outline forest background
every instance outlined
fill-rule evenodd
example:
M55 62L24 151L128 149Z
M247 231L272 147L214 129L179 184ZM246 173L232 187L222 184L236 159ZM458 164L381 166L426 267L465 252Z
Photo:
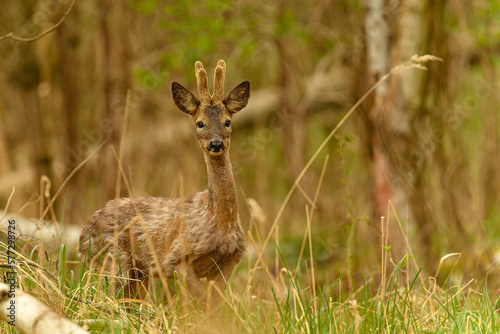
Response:
M500 96L500 1L430 0L303 1L145 0L115 1L25 0L0 3L0 142L0 207L5 208L14 186L17 190L10 200L9 211L25 217L43 218L64 225L82 226L93 212L115 196L178 196L206 189L206 168L194 136L192 121L174 107L169 85L175 80L195 91L194 61L201 60L211 75L218 58L227 61L226 91L247 79L253 84L250 105L234 117L231 153L244 229L256 238L273 240L267 245L271 273L278 273L284 262L313 264L319 281L331 282L341 276L350 290L381 269L381 244L389 259L386 270L391 270L410 252L418 262L418 268L431 275L446 265L458 283L473 277L489 277L491 290L498 292L500 221ZM392 74L367 97L316 156L317 149L356 102L393 67L407 63L413 55L433 55L442 59L422 64L410 61L415 67ZM52 210L46 210L45 175L51 183L50 197L63 185ZM304 231L310 223L312 247L304 249ZM258 249L249 244L248 258L257 257ZM118 169L118 154L123 157L123 170ZM443 261L439 260L455 252L462 254ZM39 36L33 41L22 41L22 37ZM53 32L43 32L61 22Z

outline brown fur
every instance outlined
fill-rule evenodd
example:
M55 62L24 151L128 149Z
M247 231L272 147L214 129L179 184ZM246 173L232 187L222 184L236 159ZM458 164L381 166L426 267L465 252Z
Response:
M122 198L109 201L106 205L91 216L80 237L80 256L97 267L103 263L105 257L115 259L114 271L110 260L103 265L115 275L125 277L143 278L148 272L158 277L160 269L164 278L171 278L176 273L180 274L186 283L188 291L197 297L201 297L205 290L199 279L203 277L214 281L223 289L234 267L240 260L245 250L244 235L238 213L236 190L229 157L229 148L231 128L227 125L234 113L242 109L247 103L251 88L247 81L241 84L223 100L223 86L225 67L224 61L220 60L215 71L214 93L212 97L208 92L206 71L200 61L195 64L200 100L179 84L172 83L173 100L180 110L191 115L196 126L197 137L205 157L208 174L208 189L185 198L164 198L156 197ZM155 262L155 257L159 263L159 269Z

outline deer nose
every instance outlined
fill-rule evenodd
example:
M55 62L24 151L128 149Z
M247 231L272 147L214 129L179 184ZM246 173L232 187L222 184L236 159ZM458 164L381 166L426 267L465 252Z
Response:
M207 146L207 150L211 152L217 153L223 151L225 148L225 146L223 142L218 140L214 141L211 141Z

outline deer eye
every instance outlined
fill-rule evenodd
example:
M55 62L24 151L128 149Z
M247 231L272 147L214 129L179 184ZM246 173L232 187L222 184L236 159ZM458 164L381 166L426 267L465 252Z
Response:
M228 127L229 127L231 123L232 122L228 120L225 122L225 126Z
M204 128L204 123L202 122L197 122L197 128L200 129Z

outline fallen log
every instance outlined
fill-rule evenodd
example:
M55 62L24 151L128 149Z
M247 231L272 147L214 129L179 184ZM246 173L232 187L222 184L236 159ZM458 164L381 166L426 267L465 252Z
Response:
M64 334L68 333L77 334L89 333L68 319L57 314L46 305L29 294L4 283L0 283L0 320L4 321L22 332L26 334L54 334L59 333Z
M15 235L16 239L20 237L25 241L41 242L49 248L55 249L57 247L61 244L65 244L68 249L72 249L78 245L81 231L81 227L67 224L57 226L53 222L47 221L40 222L35 218L27 218L9 213L0 210L0 230L7 234L10 225L14 227L10 229ZM9 225L9 221L14 222Z

